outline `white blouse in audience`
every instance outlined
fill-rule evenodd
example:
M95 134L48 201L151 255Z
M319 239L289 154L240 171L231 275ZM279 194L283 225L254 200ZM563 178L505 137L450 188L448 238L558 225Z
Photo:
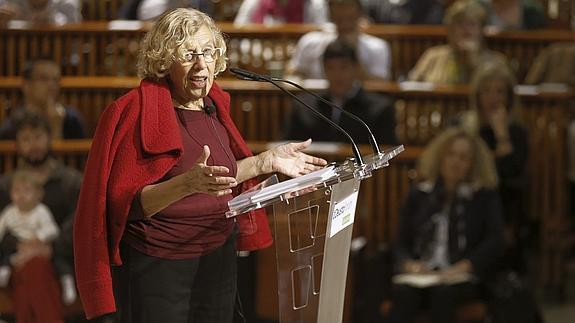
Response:
M334 31L318 31L305 34L298 42L294 53L291 59L289 69L299 76L305 79L325 79L322 60L323 53L328 44L337 38L337 33ZM376 78L385 80L389 80L391 76L390 72L391 58L390 48L387 42L380 38L363 33L360 33L357 43L357 57L364 71L372 78Z

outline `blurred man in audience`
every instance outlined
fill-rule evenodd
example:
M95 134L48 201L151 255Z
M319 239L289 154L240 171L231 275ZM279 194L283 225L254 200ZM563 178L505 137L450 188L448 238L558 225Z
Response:
M374 23L383 24L441 24L443 15L443 4L441 0L360 0L365 13Z
M532 0L480 0L486 7L488 15L488 21L487 25L498 30L536 29L545 27L546 23L545 11L540 1Z
M43 24L51 24L62 25L70 23L77 23L82 21L81 10L81 4L79 0L0 0L0 26L6 23L10 20L24 20L32 23Z
M459 0L452 4L447 11L443 21L448 30L448 44L436 46L427 49L410 72L408 77L410 81L428 82L446 84L467 84L470 80L476 67L483 63L490 61L497 61L507 65L506 59L502 54L488 50L485 46L482 31L486 21L486 13L481 4L474 0Z
M325 0L243 0L233 24L240 25L253 23L260 24L302 23L319 24L327 23L327 8Z
M316 31L305 34L299 41L288 67L287 73L308 79L321 79L326 77L321 60L321 56L329 43L336 39L341 39L356 48L358 60L362 69L362 78L371 78L387 80L390 76L391 53L387 42L379 38L360 32L360 21L362 17L362 10L359 0L328 0L330 19L335 26L335 30Z
M77 111L70 107L65 107L59 100L61 74L59 66L52 60L41 58L28 63L24 69L22 83L23 105L12 109L8 118L4 121L0 127L0 139L15 139L15 125L23 115L30 112L39 114L48 121L52 130L52 139L77 139L85 137L84 126Z
M355 49L347 43L340 39L336 39L327 46L323 55L323 65L329 85L326 93L322 94L323 98L334 103L364 120L371 128L376 138L380 144L397 144L395 133L395 118L393 102L388 98L366 92L362 87L360 79L360 72L361 68L357 59ZM300 104L296 102L292 112L292 119L287 131L286 139L306 140L311 137L313 141L324 141L349 142L345 136ZM359 143L369 143L369 132L356 121L345 115L340 111L331 107L317 99L305 94L302 99L349 132L352 137Z
M81 172L67 166L50 154L51 145L50 126L47 120L36 114L27 114L16 124L16 148L18 159L17 169L33 173L43 185L44 194L42 200L51 212L56 223L60 229L60 235L52 244L46 244L35 241L20 241L14 236L9 233L5 234L0 244L0 249L5 255L15 251L17 255L21 253L25 255L19 258L27 258L26 255L35 254L51 254L70 263L69 272L64 272L65 268L61 268L61 275L73 275L72 266L72 224L82 179ZM34 291L39 288L37 279L19 280L18 290L23 292L13 294L13 298L18 296L20 304L30 304L39 302ZM10 204L10 186L12 174L8 173L0 177L0 210ZM38 262L31 261L20 264L18 271L33 273L43 268Z

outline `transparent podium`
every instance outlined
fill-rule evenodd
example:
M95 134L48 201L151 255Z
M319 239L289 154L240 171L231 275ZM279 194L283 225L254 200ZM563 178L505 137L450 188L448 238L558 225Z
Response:
M279 323L334 323L342 321L347 270L355 211L361 181L371 176L373 171L388 166L389 160L404 150L403 146L396 146L376 155L364 157L364 165L357 165L351 158L340 164L332 164L318 171L280 183L275 175L269 178L256 187L238 196L229 202L228 217L239 216L243 213L263 207L273 210L274 224L274 241L276 250L278 285Z

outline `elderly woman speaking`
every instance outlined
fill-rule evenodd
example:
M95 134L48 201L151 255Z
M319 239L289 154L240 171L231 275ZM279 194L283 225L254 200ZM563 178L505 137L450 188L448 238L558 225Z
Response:
M312 141L286 144L253 156L230 118L230 98L214 81L215 76L226 68L226 45L220 32L210 17L194 9L177 9L163 15L144 38L138 63L142 84L114 102L103 112L94 137L76 215L74 231L74 246L78 287L87 317L91 318L115 311L118 305L120 322L167 322L174 323L205 322L231 322L236 295L236 275L235 250L253 250L270 246L271 237L265 213L255 212L232 219L225 218L227 203L233 195L253 185L252 179L261 174L278 172L291 176L306 174L327 164L325 160L301 153Z

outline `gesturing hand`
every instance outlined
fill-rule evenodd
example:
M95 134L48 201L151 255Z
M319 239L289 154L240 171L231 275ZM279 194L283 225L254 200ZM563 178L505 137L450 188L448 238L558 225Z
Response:
M262 163L261 169L264 170L264 173L279 172L291 177L295 177L309 173L320 169L327 164L327 161L321 158L308 155L301 151L309 147L311 143L311 138L303 142L290 143L278 146L262 153L259 156Z
M183 175L183 183L187 192L190 194L197 193L204 193L219 196L233 193L232 192L231 188L237 186L237 180L233 177L223 175L229 173L229 169L224 166L208 166L207 161L210 155L210 150L208 146L204 146L203 151L193 167L185 173Z
M508 124L509 114L505 106L501 104L501 105L492 110L488 116L488 121L494 132L497 137L508 136L508 130L507 128Z

